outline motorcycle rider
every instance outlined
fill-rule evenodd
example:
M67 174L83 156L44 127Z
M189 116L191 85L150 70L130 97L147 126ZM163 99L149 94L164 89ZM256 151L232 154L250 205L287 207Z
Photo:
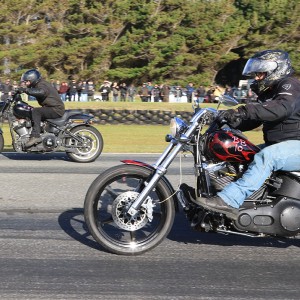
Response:
M35 97L41 107L35 108L32 109L32 115L33 129L31 133L30 139L25 143L25 147L28 148L32 146L41 142L42 140L40 135L41 131L40 122L46 119L55 119L60 117L64 115L65 110L65 106L60 97L57 90L49 83L43 79L39 71L35 69L31 69L22 74L21 81L25 83L27 88L21 87L16 90L20 93L25 93Z
M229 218L236 219L240 207L244 201L249 196L255 191L259 189L272 172L277 170L292 171L300 170L300 81L292 76L293 72L288 53L280 50L266 50L257 53L247 61L243 71L243 75L250 76L254 76L254 81L250 87L258 96L258 103L249 103L236 109L232 109L221 111L217 117L220 122L225 119L232 127L243 131L255 128L262 124L265 146L262 150L255 155L253 161L240 179L228 185L220 192L216 196L208 198L192 196L194 202L209 210L226 214ZM191 188L189 192L191 195Z

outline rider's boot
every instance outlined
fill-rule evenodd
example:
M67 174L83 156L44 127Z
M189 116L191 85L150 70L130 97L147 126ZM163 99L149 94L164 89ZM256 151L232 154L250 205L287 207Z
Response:
M233 207L227 204L222 198L218 196L217 196L207 198L201 197L197 197L194 202L208 210L225 214L228 218L235 220L237 220L239 209Z
M38 144L42 142L42 138L39 136L31 136L29 140L25 143L25 147L28 148L32 147L34 145Z

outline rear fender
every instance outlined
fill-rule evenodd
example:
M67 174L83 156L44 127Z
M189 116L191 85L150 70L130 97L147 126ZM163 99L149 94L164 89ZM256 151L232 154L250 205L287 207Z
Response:
M169 181L165 176L162 176L160 180L162 180L169 190L169 194L174 196L172 196L173 199L176 212L180 211L179 210L177 194L176 194L174 189L170 182ZM134 160L122 160L121 162L125 164L138 166L150 170L148 171L154 172L155 170L156 169L152 166L146 163L140 161Z
M78 125L83 124L92 124L92 120L94 117L94 116L86 114L78 113L79 114L72 115L67 119L71 121L72 121L73 125L74 123L78 123Z

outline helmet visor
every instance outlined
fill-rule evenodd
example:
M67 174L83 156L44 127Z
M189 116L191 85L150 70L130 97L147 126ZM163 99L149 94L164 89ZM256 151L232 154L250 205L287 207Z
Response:
M277 67L277 63L273 61L264 60L255 58L250 58L247 62L243 70L242 74L245 76L255 76L255 73L262 72L266 72L270 73L276 69Z

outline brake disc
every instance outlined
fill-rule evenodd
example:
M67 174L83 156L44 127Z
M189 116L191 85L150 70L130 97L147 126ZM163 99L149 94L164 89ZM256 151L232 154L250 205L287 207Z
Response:
M141 228L147 224L147 222L152 220L153 208L154 206L152 202L152 199L148 196L142 205L139 211L133 216L127 213L128 210L131 204L136 200L139 195L139 193L132 191L128 191L121 194L113 201L112 208L112 216L115 223L121 228L130 231L135 231Z

